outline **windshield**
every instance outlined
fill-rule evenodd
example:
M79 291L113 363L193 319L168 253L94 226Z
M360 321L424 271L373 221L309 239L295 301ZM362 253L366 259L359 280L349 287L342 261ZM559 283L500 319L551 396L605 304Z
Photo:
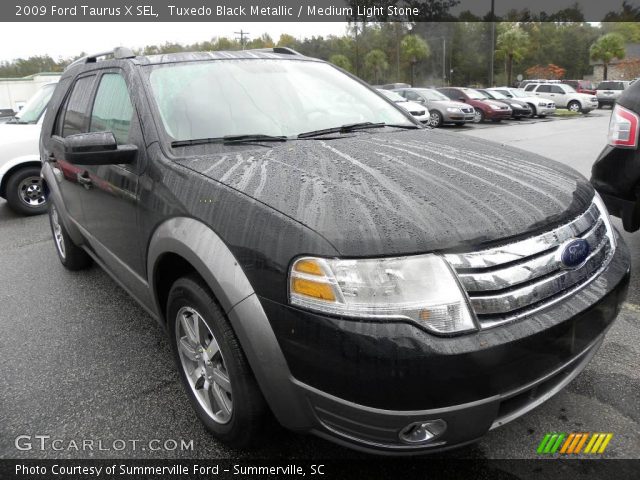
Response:
M500 92L495 90L488 91L488 93L495 99L500 99L502 100L507 99L509 98Z
M151 89L165 129L174 141L256 134L290 137L306 132L365 122L415 126L397 107L392 106L365 86L329 65L321 62L271 59L233 59L204 62L154 65L149 76Z
M513 89L509 91L515 98L523 98L528 96L523 92L521 90L515 89Z
M448 97L440 92L437 91L432 89L421 89L420 88L419 93L428 100L433 101L450 101L449 97Z
M406 102L407 100L397 93L392 91L382 89L378 89L379 93L380 92L392 101L397 102Z
M46 108L55 88L56 84L48 84L45 85L29 99L25 106L16 115L17 123L36 123Z
M469 98L477 100L483 100L489 97L476 90L472 89L465 89L464 91Z
M624 85L622 82L610 81L604 81L606 82L602 82L598 85L597 90L624 90Z

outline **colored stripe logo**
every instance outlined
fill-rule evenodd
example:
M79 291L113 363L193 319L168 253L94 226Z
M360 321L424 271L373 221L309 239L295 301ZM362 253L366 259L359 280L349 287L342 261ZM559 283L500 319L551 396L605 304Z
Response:
M612 438L613 433L548 433L544 436L537 449L537 454L578 454L582 453L587 454L603 454Z

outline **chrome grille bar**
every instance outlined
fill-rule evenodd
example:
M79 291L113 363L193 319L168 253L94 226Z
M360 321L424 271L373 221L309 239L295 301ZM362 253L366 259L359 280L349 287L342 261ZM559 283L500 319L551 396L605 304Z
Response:
M563 242L569 239L580 235L592 227L597 221L599 214L596 206L592 204L590 208L571 223L562 226L536 237L523 240L499 247L461 254L448 254L444 256L454 269L486 268L525 259L531 256L558 246Z
M482 328L488 328L521 318L554 303L581 288L598 275L608 263L614 250L607 222L601 216L600 210L594 201L586 211L570 222L540 235L508 244L478 251L458 254L446 254L445 258L456 271L461 284L467 292L470 303ZM584 263L577 268L567 269L561 264L559 250L563 243L573 238L584 238L590 246L590 253Z

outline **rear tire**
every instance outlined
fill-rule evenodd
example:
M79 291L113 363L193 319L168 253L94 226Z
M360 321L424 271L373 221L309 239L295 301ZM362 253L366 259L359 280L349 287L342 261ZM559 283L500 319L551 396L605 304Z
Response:
M33 166L31 167L25 167L13 172L7 181L5 195L9 207L15 212L22 215L38 215L47 212L47 203L42 184L42 180L40 176L40 168Z
M198 417L214 436L229 445L239 448L246 448L258 442L262 437L268 417L268 409L239 342L227 318L204 282L196 275L179 278L173 285L168 296L167 309L168 329L173 352L181 380L190 402Z
M91 265L91 258L83 249L76 245L70 237L62 222L59 212L55 204L51 202L49 208L49 221L57 254L60 261L66 269L73 271L84 269Z

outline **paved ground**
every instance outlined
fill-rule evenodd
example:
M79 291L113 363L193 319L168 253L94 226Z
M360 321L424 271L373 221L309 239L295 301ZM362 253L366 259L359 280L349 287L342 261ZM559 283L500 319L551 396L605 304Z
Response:
M0 458L180 457L221 458L257 457L283 460L296 459L363 457L314 437L299 436L275 428L267 447L249 454L224 447L209 436L194 417L182 391L170 357L168 343L159 327L98 267L79 273L66 272L58 263L45 217L19 218L0 200L0 419ZM607 454L612 457L640 458L640 320L639 275L634 275L630 299L597 356L584 373L563 392L527 416L487 435L480 443L444 455L448 457L495 458L535 457L534 451L543 434L550 431L602 431L615 433ZM609 111L600 111L583 118L512 122L508 125L483 125L452 129L460 133L492 139L551 156L587 174L605 139ZM62 450L17 450L13 442L18 435L45 435L64 440L57 447L87 438L96 440L93 451ZM183 451L169 443L170 450L150 451L148 441L154 439L193 440L193 450ZM635 258L635 265L640 265L640 235L624 235ZM124 451L114 451L116 438L128 442ZM109 451L96 451L99 438ZM141 440L134 451L131 440Z

